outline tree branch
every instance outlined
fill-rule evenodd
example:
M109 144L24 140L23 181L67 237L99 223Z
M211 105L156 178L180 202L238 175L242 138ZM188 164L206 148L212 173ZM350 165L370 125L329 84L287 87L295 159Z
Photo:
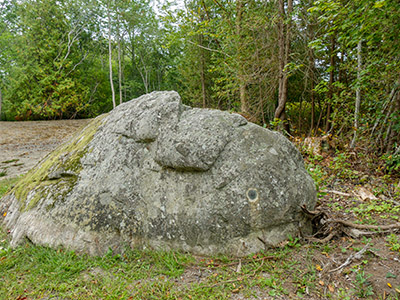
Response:
M213 49L200 45L189 40L187 40L187 42L196 46L203 49L210 51L219 53L224 55L228 57L232 57L226 53L223 52L219 50Z

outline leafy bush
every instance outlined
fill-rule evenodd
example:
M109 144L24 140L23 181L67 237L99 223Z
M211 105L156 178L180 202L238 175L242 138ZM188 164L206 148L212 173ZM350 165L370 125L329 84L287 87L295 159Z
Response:
M396 153L398 154L386 154L382 156L382 158L385 164L385 168L387 173L390 174L400 174L400 153Z

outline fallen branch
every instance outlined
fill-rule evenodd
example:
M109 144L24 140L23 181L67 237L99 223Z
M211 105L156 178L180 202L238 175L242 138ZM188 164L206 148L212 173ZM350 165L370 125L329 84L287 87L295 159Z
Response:
M387 225L366 225L353 223L348 221L334 219L332 220L328 220L328 222L332 223L336 223L341 224L345 226L354 228L362 230L362 229L371 230L385 230L396 229L400 229L400 223L398 223Z
M353 195L351 194L338 191L334 190L322 190L321 192L329 193L338 195L348 197L352 197Z
M362 236L370 236L382 234L389 234L394 232L400 230L400 223L391 224L387 225L370 225L358 224L348 221L337 219L333 219L328 217L327 213L320 211L309 211L304 204L301 208L303 212L311 221L314 228L315 233L313 237L309 237L306 239L313 242L324 243L328 242L336 236L345 235L350 236L353 238L358 238ZM342 227L347 227L351 229L348 229ZM320 238L316 238L317 235Z
M352 263L354 260L358 260L362 258L362 256L367 250L370 244L369 242L365 247L356 253L355 254L351 254L346 260L343 264L336 268L329 271L329 273L332 273L341 270L345 267Z
M353 238L357 239L364 236L367 237L369 237L379 235L383 235L393 233L398 231L400 229L394 229L382 231L362 231L358 229L354 228L349 228L345 233Z

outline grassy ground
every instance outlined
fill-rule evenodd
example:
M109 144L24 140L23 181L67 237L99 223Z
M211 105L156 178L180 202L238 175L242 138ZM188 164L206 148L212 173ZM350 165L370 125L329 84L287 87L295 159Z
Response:
M92 257L63 249L52 249L27 243L12 249L9 244L9 233L1 229L0 234L0 299L184 299L393 299L400 299L400 234L395 230L379 234L363 235L356 239L343 234L325 242L291 238L279 247L243 258L221 257L197 257L176 252L165 252L128 250L122 255L115 255L111 252L102 257ZM397 191L398 178L373 171L368 166L365 157L361 168L357 159L348 153L331 154L325 156L307 155L306 165L319 187L318 209L323 210L333 218L350 220L358 224L396 224L400 215L400 191ZM0 198L15 182L15 180L0 181ZM367 197L360 197L359 189L372 193Z

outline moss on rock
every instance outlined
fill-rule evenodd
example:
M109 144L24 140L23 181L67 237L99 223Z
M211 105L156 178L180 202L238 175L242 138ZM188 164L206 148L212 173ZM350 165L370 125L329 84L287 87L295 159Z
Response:
M11 191L20 202L22 211L32 209L38 204L39 200L46 197L50 191L48 186L53 185L52 189L56 189L66 194L71 191L77 179L82 168L80 160L88 152L88 146L97 130L101 124L105 115L102 115L91 122L71 139L46 156L37 166L32 169L22 178L18 182ZM53 179L51 174L55 172L60 172L60 178Z

